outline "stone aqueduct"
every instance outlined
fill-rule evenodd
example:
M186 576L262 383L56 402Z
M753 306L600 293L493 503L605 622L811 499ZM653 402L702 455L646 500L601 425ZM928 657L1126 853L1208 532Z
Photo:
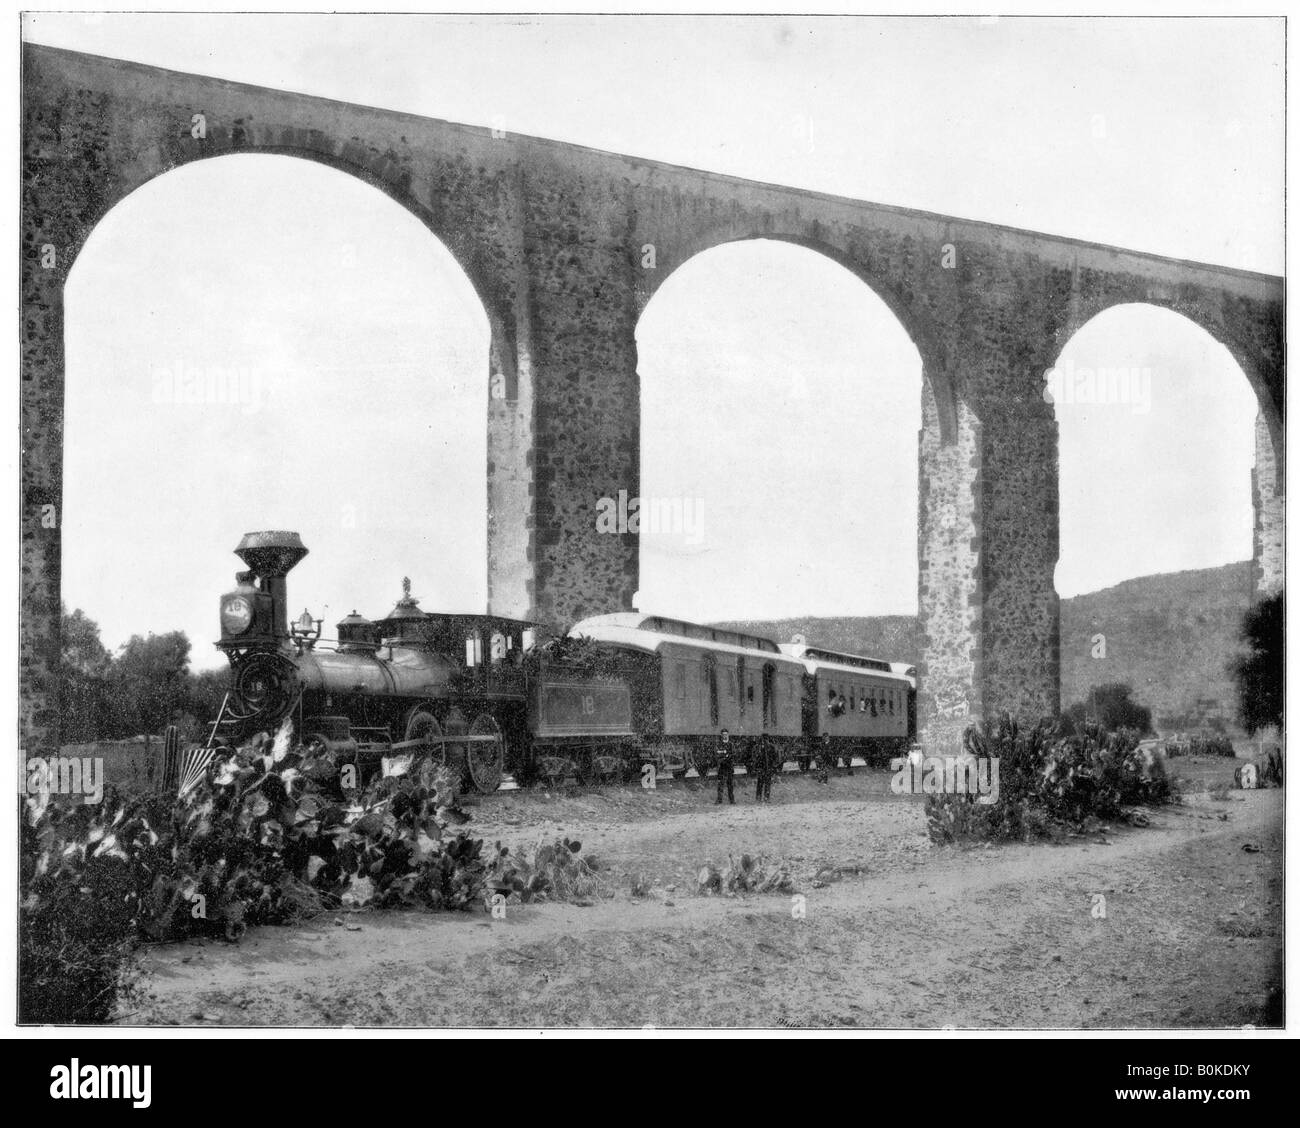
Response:
M923 638L921 722L930 739L945 743L971 718L1005 707L1036 716L1059 706L1057 428L1043 378L1074 331L1107 307L1139 301L1177 310L1229 348L1255 389L1260 406L1254 491L1256 581L1261 590L1282 584L1284 355L1283 281L1274 277L761 183L563 144L28 44L23 57L24 129L22 221L22 739L28 749L57 742L60 579L61 505L65 279L93 227L116 203L155 176L191 161L232 153L288 154L329 164L379 188L413 212L454 254L481 296L492 329L490 365L505 394L488 402L489 600L494 612L562 624L589 613L628 608L638 585L638 540L595 533L595 502L623 487L636 494L639 474L639 392L634 332L639 314L664 278L694 254L724 242L757 237L788 240L827 254L867 283L898 316L921 353L925 401L920 441L919 600ZM195 114L203 115L206 136L194 137Z

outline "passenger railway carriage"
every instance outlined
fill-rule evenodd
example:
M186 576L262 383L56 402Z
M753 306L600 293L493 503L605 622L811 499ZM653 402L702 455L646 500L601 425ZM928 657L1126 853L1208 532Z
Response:
M622 666L631 691L635 727L642 741L642 759L681 778L692 766L702 774L716 766L716 750L722 729L727 729L742 763L764 738L785 753L794 754L802 739L803 664L785 655L770 639L664 617L633 613L617 613L584 619L571 628L570 636L592 640L625 656Z
M822 746L828 734L836 759L848 765L854 755L862 756L868 763L881 763L907 750L915 734L915 667L797 643L780 646L783 652L801 661L804 667L805 731L815 746Z
M405 580L403 594L388 614L374 622L354 612L337 624L337 640L322 639L321 622L307 612L290 624L285 577L308 552L295 532L247 533L235 551L248 567L221 601L219 643L231 666L231 685L208 740L238 740L291 719L304 744L357 766L360 781L379 770L427 776L438 763L452 765L469 788L492 792L509 772L522 784L539 777L588 781L635 777L647 763L681 778L692 768L703 774L715 768L720 732L729 730L741 765L765 748L806 768L813 758L888 757L915 735L915 669L800 644L783 647L761 636L640 613L619 613L583 619L562 639L536 646L536 625L493 615L426 613Z

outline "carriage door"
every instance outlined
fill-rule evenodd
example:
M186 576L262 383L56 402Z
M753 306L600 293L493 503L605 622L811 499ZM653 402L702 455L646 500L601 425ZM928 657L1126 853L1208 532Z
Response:
M736 671L738 694L738 714L740 722L740 731L745 732L745 710L747 695L747 683L744 656L738 656L736 662Z
M776 727L776 705L775 666L771 663L765 663L762 672L762 706L763 728Z

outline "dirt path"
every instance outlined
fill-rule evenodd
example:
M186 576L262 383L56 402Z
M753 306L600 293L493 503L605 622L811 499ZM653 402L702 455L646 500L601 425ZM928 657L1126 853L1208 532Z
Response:
M1263 1024L1270 987L1281 985L1281 792L1235 793L1227 802L1198 797L1158 815L1150 829L1114 831L1058 845L938 850L926 841L920 804L887 796L887 775L861 772L822 788L809 778L787 781L773 807L713 807L710 794L691 788L574 796L495 797L475 811L475 833L516 843L581 836L584 852L600 856L615 896L587 907L557 904L511 908L503 921L480 914L369 913L250 933L238 947L198 942L148 949L141 959L146 991L125 1022L252 1025L567 1026L1167 1027ZM759 849L788 863L803 896L700 897L688 879L702 861ZM811 877L827 863L864 870L817 889ZM628 891L633 874L652 886L650 897L632 901Z

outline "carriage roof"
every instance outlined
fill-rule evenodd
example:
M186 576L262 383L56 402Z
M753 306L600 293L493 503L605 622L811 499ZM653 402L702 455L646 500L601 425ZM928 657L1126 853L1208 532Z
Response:
M683 646L710 652L760 658L766 662L774 661L783 665L790 660L773 641L761 636L664 617L636 612L624 612L591 617L576 623L569 632L570 637L585 637L597 641L659 655L665 647Z
M783 653L802 662L809 673L830 672L864 674L915 685L915 667L902 663L891 663L884 660L798 643L781 644L780 648Z

